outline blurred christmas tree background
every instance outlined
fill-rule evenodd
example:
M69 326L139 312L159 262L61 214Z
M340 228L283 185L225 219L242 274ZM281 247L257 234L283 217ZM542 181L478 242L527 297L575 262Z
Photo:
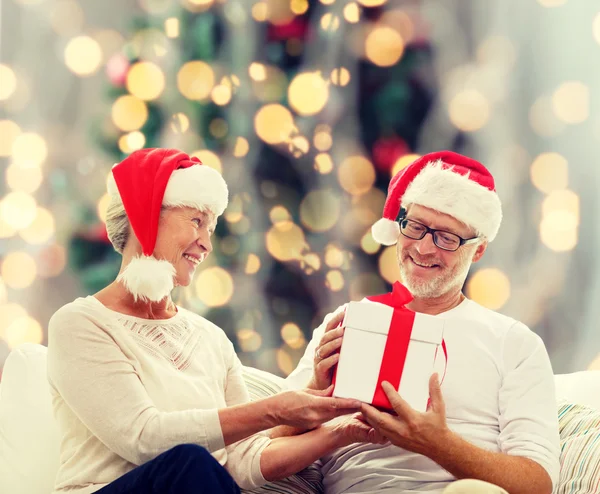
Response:
M390 176L414 159L420 131L436 91L432 70L432 51L416 8L382 9L380 1L343 2L273 1L189 1L182 7L168 2L144 1L148 15L131 23L129 39L106 63L106 111L98 115L91 128L92 141L115 163L141 147L176 147L220 171L230 186L230 204L216 230L213 254L200 269L192 286L178 291L176 301L204 315L224 329L235 344L244 363L287 375L302 353L313 329L325 314L346 301L386 291L397 276L394 248L383 249L371 239L370 228L381 213ZM82 211L81 227L71 239L68 258L89 294L115 279L121 259L111 248L101 219L108 197L100 198L97 211Z

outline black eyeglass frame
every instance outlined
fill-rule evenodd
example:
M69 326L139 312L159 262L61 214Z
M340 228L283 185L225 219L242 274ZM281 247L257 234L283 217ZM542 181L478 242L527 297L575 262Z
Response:
M445 230L433 229L415 220L410 219L406 217L406 213L404 209L401 210L396 221L399 223L400 229L400 233L407 238L414 240L422 240L427 234L431 233L434 244L439 248L446 251L453 252L457 251L461 246L471 244L479 240L480 236L465 239L454 233ZM436 241L436 233L439 232L452 235L459 239L459 245L454 249L450 249L440 246ZM420 238L416 238L410 237L403 232L402 222L410 221L423 227L424 231Z

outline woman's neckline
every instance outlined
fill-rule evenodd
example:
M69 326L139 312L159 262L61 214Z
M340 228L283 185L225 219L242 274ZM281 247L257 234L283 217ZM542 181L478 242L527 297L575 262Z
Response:
M161 319L154 319L144 318L124 313L111 309L105 305L93 295L88 295L85 299L100 307L107 312L112 314L117 317L124 318L134 321L141 322L147 324L163 324L177 322L181 317L181 309L177 306L177 311L175 315L169 318Z

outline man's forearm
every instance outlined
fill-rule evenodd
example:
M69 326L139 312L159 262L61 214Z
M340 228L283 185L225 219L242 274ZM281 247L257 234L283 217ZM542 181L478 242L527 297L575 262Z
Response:
M500 453L491 452L478 447L466 441L456 434L449 432L435 452L426 454L434 461L458 479L471 478L489 482L505 489L511 494L552 494L552 483L550 477L544 468L536 462L527 458Z

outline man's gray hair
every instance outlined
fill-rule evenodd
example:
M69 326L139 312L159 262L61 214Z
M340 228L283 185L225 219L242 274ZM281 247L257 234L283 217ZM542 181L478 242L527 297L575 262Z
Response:
M106 225L108 237L114 248L118 253L122 254L129 238L130 226L130 222L122 202L118 197L112 196L107 209L106 220Z

